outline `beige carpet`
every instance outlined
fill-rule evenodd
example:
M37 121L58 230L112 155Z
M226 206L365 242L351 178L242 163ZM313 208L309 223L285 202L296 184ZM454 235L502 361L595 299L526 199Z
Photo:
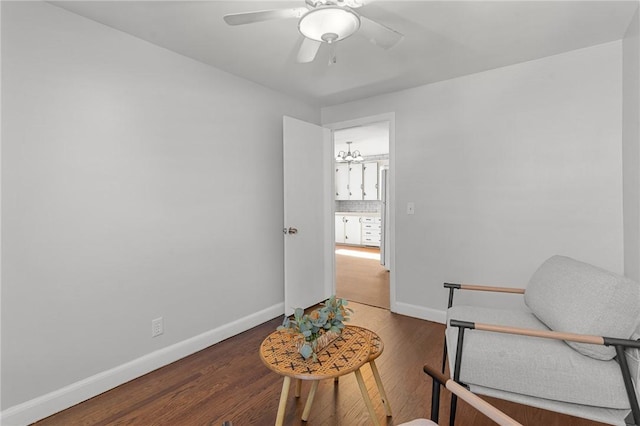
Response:
M336 295L349 300L386 309L390 309L389 288L389 272L379 263L379 249L336 245Z

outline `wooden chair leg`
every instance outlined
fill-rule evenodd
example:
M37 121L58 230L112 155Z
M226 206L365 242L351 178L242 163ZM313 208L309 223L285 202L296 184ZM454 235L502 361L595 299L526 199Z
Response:
M300 379L295 379L295 389L294 394L296 398L299 398L301 394L302 380Z
M370 366L372 370L373 374L375 380L382 400L385 410L387 417L391 417L392 413L390 405L385 391L383 385L380 375L374 360L370 360Z

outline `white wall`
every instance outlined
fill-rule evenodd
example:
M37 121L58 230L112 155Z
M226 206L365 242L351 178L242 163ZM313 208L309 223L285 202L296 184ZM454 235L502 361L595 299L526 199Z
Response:
M621 45L619 41L542 59L345 104L322 109L322 122L329 123L392 111L396 113L396 267L397 307L399 312L421 312L425 318L441 320L448 294L442 289L442 282L467 282L523 287L539 264L557 252L618 272L623 272L621 118ZM406 215L406 203L415 201L415 215ZM506 296L501 305L510 304L518 296ZM481 296L475 295L476 303L485 303ZM463 295L458 301L470 300Z
M282 188L282 118L285 114L318 123L320 110L42 2L2 3L2 407L4 411L27 401L51 403L56 396L33 400L68 385L85 386L81 381L116 367L124 380L131 362L140 374L158 352L166 362L179 351L166 350L205 333L210 340L224 335L209 332L232 325L233 330L280 315L283 304ZM152 340L151 319L164 316L165 334Z
M624 195L624 236L625 274L636 281L640 281L640 125L640 47L639 24L639 13L637 10L623 40L623 123L622 130L624 183L623 187Z

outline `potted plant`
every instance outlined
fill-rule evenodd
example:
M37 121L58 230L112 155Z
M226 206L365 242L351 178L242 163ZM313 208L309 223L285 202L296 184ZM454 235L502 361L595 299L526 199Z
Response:
M349 315L354 311L347 307L349 301L337 297L334 295L321 304L321 307L305 315L303 308L296 308L293 317L285 317L282 325L278 327L278 330L285 330L298 335L297 346L299 352L304 359L312 358L317 362L317 353L325 347L340 334L345 326L343 323L349 320Z

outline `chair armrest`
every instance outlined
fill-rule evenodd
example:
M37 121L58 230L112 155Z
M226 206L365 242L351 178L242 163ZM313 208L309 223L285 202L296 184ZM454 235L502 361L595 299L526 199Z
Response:
M450 391L459 397L489 418L501 426L522 426L522 424L518 422L487 402L454 381L450 379L446 383L445 387Z
M449 290L448 308L451 308L453 304L454 291L457 289L462 290L480 291L495 292L517 294L524 294L526 289L520 288L500 287L492 286L474 285L470 284L450 283L444 283L444 288L448 288Z
M526 289L522 288L500 287L493 286L477 285L470 284L451 283L444 283L445 288L453 289L468 290L476 291L499 292L505 293L524 294Z
M432 377L432 379L439 383L440 385L444 385L450 378L431 366L427 364L426 363L423 367L423 371L427 374Z
M615 346L617 345L627 347L640 348L640 341L628 339L611 338L607 337L554 331L548 330L540 330L514 327L491 324L469 322L452 319L449 324L452 326L487 331L511 334L524 335L535 337L550 338L552 339L600 345Z
M435 404L439 404L439 388L440 385L444 385L448 390L468 403L473 407L495 422L502 426L522 426L522 425L498 409L465 388L429 365L424 365L423 371L433 378L434 384L432 392L436 399L432 401L432 421L438 422L438 409L433 410Z

